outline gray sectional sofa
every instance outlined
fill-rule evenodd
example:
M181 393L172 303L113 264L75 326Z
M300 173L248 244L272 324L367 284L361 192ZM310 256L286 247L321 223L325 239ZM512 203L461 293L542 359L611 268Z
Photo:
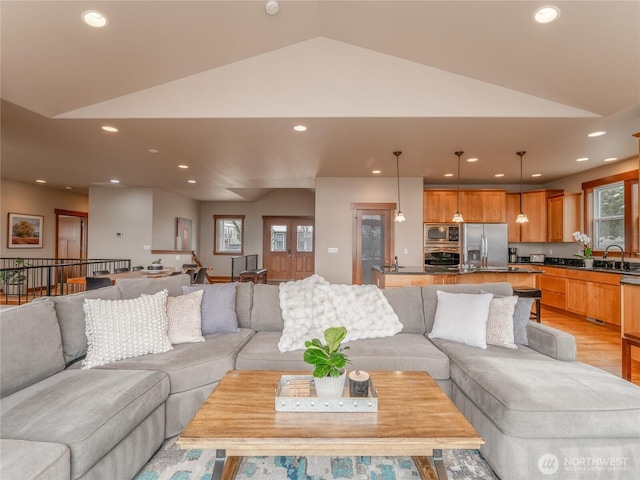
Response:
M0 477L14 479L131 479L166 439L180 433L226 372L233 369L308 370L300 351L281 353L277 347L283 327L277 286L243 283L236 286L238 332L205 336L206 342L177 345L171 351L124 360L84 371L78 365L87 348L82 304L85 298L126 299L167 289L172 297L181 294L181 287L190 283L187 275L161 279L121 281L115 286L64 297L53 297L1 312L0 359ZM450 285L391 289L383 291L405 328L393 337L351 341L349 355L356 367L367 370L427 370L484 438L483 455L502 479L572 478L633 479L640 470L640 388L610 374L575 361L576 351L574 337L532 321L527 326L529 345L514 350L490 346L486 350L426 336L432 329L437 302L436 290L470 293L485 291L499 295L511 295L510 284Z

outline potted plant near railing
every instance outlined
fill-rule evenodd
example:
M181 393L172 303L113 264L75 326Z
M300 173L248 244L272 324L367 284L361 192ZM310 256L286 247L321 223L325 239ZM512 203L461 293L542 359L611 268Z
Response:
M23 258L16 258L14 261L14 266L19 268L6 269L0 272L0 281L2 282L3 290L7 295L26 295L26 279L27 281L26 269L19 267L23 267L27 265Z
M344 389L346 374L346 366L350 361L344 351L350 348L347 346L341 347L342 342L346 336L347 332L346 327L330 327L325 330L324 334L325 344L316 338L305 342L306 349L303 356L304 361L309 364L314 366L313 374L316 392L317 397L341 397Z

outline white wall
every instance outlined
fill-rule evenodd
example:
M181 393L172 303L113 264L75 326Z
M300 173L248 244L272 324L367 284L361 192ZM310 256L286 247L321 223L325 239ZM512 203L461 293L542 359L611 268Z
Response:
M154 190L153 197L152 246L154 250L176 250L177 222L178 218L190 219L192 224L192 244L190 250L199 251L199 220L200 202L160 190ZM154 255L154 258L161 258L164 266L180 267L186 263L192 263L191 254L187 255Z
M0 199L1 207L0 230L0 256L13 258L18 257L47 258L56 258L55 248L56 242L56 209L83 212L88 212L88 199L86 195L49 188L43 185L35 185L3 179L0 183ZM7 248L8 229L8 213L17 213L44 216L43 229L43 248Z
M377 178L338 178L322 177L316 179L316 253L315 258L316 272L332 283L352 284L352 218L351 203L397 203L397 181L395 177ZM401 208L408 221L401 223L394 223L396 254L401 265L410 266L422 265L424 261L423 252L423 183L420 177L404 177L400 179L401 197ZM338 253L328 253L329 247L338 249ZM404 253L405 247L408 253Z
M202 202L200 206L200 247L198 253L200 259L204 265L213 267L212 276L229 276L231 272L231 255L213 255L214 243L214 230L213 215L245 215L244 236L244 254L259 254L259 263L262 264L263 254L263 216L314 216L315 194L309 190L299 189L282 189L274 191L254 202ZM316 223L316 234L318 229Z

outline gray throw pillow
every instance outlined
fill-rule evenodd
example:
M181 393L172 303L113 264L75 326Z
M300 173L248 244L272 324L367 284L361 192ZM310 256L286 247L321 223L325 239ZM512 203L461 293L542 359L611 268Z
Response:
M513 317L514 323L514 342L517 344L528 346L527 326L530 316L532 304L535 299L530 297L518 297L518 301L515 306ZM494 295L495 298L505 297L503 295ZM481 290L481 293L490 293L483 290Z
M516 344L528 345L527 326L530 318L531 308L535 299L530 297L519 297L514 310L514 340Z
M201 305L202 335L208 335L220 333L233 333L238 332L238 322L235 308L236 304L236 283L228 284L200 285L181 286L183 294L187 294L202 290L204 292Z

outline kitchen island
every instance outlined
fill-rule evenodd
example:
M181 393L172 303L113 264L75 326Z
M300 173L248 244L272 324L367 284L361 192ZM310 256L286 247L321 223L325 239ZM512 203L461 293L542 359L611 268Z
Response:
M373 266L374 284L381 288L387 288L409 286L420 286L444 284L456 284L504 282L510 283L514 286L525 287L536 287L536 275L541 275L541 271L526 267L511 267L497 268L491 267L472 269L462 269L456 266L401 266L396 269L393 267Z

